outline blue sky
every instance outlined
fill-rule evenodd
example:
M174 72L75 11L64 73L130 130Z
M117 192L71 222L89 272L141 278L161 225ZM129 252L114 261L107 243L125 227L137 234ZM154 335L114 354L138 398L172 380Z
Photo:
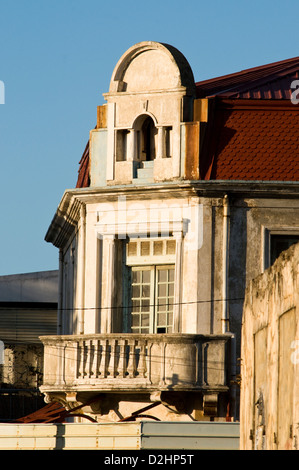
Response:
M247 1L153 0L149 2L86 0L20 0L8 1L0 0L0 80L5 84L5 104L0 104L1 214L0 247L0 275L58 269L58 250L43 240L64 190L75 187L79 161L89 136L89 131L96 123L96 107L104 102L102 94L108 90L111 74L118 60L127 49L136 43L150 40L168 43L178 48L188 59L197 81L288 58L298 56L298 2L294 0L277 1L273 0Z

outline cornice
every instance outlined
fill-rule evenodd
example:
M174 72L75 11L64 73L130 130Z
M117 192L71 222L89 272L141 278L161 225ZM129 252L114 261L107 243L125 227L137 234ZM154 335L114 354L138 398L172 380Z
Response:
M138 199L139 203L141 200L190 197L210 197L221 198L227 195L233 198L253 198L276 199L280 198L295 199L299 199L299 182L273 181L243 181L221 180L206 181L202 180L198 181L180 181L160 183L155 183L144 186L132 185L126 185L89 188L78 188L66 190L63 196L44 239L58 247L63 247L75 229L80 218L80 210L82 205L112 201L116 201L119 197L124 196L129 200Z

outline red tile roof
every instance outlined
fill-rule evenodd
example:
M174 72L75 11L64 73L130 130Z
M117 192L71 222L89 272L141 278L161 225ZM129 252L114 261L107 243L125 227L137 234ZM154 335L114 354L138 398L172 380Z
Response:
M299 106L292 104L290 100L273 102L268 100L219 100L216 105L212 122L210 121L205 143L205 152L201 155L200 174L202 179L215 180L232 180L299 181Z
M76 185L76 188L80 188L89 187L90 183L89 168L90 164L89 153L89 141L88 141L80 161L79 164L78 177Z

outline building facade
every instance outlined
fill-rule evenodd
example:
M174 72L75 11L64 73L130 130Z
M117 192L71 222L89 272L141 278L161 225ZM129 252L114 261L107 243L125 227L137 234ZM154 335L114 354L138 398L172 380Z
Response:
M280 243L290 244L299 234L298 207L298 108L290 101L290 82L298 72L298 58L209 81L196 83L190 66L184 56L173 47L155 42L138 43L123 54L113 72L105 104L97 107L97 125L90 133L89 141L81 159L77 187L65 192L45 238L60 250L60 285L58 335L43 337L45 370L42 389L47 401L57 400L69 407L86 404L84 411L91 413L99 420L119 420L148 408L154 408L154 418L170 420L238 419L238 360L240 353L242 312L246 283L271 264L271 256ZM272 90L279 71L280 80L279 97Z
M7 421L19 418L40 408L44 402L43 397L39 389L43 379L43 346L38 336L55 334L57 330L58 276L58 271L44 271L39 272L0 276L0 421Z

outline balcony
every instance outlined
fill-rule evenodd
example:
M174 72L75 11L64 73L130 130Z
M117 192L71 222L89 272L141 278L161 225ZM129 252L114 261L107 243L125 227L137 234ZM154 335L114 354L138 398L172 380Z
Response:
M69 394L81 392L96 392L135 393L163 391L206 391L216 393L228 390L229 381L230 377L228 367L230 363L230 335L157 334L150 335L130 334L96 334L92 335L44 336L40 339L44 346L44 379L41 391L49 396L57 394Z

